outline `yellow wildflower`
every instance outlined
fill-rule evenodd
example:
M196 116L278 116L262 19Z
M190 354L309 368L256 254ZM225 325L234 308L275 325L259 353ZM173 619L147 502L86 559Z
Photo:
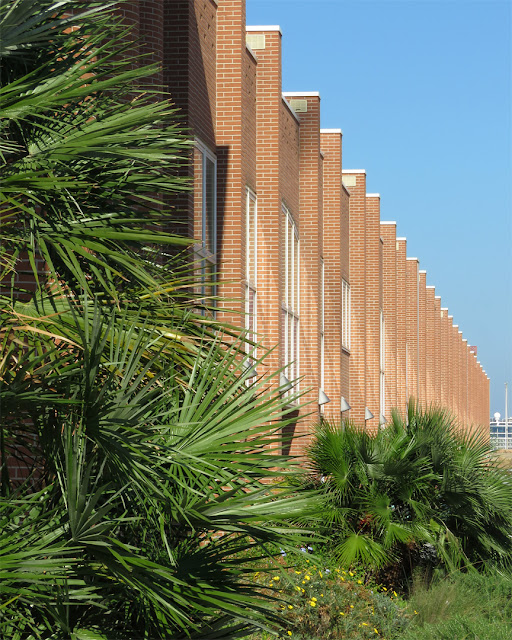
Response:
M274 576L273 579L275 581L279 581L280 579L280 577L278 576Z
M320 597L324 597L324 594L322 593L321 592Z
M365 622L364 623L363 621L362 626L369 626L369 624Z
M305 580L309 581L311 577L308 575L306 575L305 578Z
M311 600L316 602L317 600L317 598L316 597L312 597Z
M289 630L288 629L287 633L290 637L292 634L293 633Z
M349 571L349 574L352 578L354 575L355 574L351 571Z
M303 579L302 584L306 584L306 581L304 580Z
M359 584L362 584L362 580L357 580L358 585Z
M316 606L316 602L312 600L309 603L311 607L315 607Z
M393 593L395 596L396 598L398 595L396 591L395 591L393 591Z
M302 572L298 570L295 570L295 573L300 575Z
M288 605L288 609L292 610L294 608L293 605Z
M354 605L350 605L350 608L353 609L354 607Z
M375 628L374 627L374 632L377 634L379 634L378 630Z

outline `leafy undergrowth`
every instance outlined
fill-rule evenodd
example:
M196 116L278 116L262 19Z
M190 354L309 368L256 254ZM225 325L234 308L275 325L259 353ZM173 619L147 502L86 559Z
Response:
M402 598L395 592L367 581L364 571L346 569L327 562L316 565L312 556L301 559L296 566L271 577L262 573L256 573L254 579L259 582L268 596L276 599L275 609L280 612L282 623L279 638L291 638L305 640L339 640L351 638L359 640L393 638L410 624L415 612L409 612ZM269 640L276 636L263 632L257 632L250 640Z
M274 607L281 617L282 628L276 631L278 638L305 640L366 640L370 638L390 640L509 640L512 636L512 576L496 573L458 572L448 577L439 577L427 585L419 576L415 581L409 598L372 581L364 570L342 568L324 558L318 564L318 558L304 554L293 567L271 575L262 571L254 575L254 580L260 584L267 597L274 599ZM275 640L275 635L261 631L251 636L250 640Z

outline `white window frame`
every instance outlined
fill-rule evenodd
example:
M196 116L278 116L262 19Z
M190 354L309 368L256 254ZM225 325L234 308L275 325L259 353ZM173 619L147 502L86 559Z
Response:
M300 240L297 226L289 210L283 203L282 208L284 219L284 237L285 241L283 267L285 276L282 303L282 314L284 322L284 341L283 358L284 374L291 381L297 381L300 374L300 350L299 346L300 330ZM298 381L286 395L298 392ZM293 237L293 245L290 249L290 237ZM290 324L293 328L290 334ZM296 301L296 307L294 303L294 297ZM292 281L290 283L290 272ZM290 258L292 263L290 268Z
M257 309L258 297L257 293L258 287L257 277L258 261L258 226L257 203L257 196L248 186L246 189L246 201L245 260L245 323L246 335L249 340L256 341L257 325ZM251 204L253 204L254 219L253 224L254 229L253 248L252 254L254 261L254 265L249 264L250 223L251 209ZM246 343L246 350L249 360L249 365L252 366L257 357L257 348ZM251 315L250 306L251 291L253 295L253 309Z
M195 143L196 148L201 154L201 237L200 242L196 247L196 255L200 263L201 294L204 298L216 295L217 285L209 286L205 286L208 271L207 267L211 267L211 271L215 274L217 265L217 160L216 155L209 150L200 140L196 138ZM213 212L211 245L210 249L206 247L206 241L208 220L207 199L207 164L208 160L213 163L214 174L213 177Z
M351 295L350 286L347 281L343 279L342 282L342 348L350 352L351 344Z

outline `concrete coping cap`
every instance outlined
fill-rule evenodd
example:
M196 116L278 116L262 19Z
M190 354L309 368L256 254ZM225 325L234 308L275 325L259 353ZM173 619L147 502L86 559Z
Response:
M246 30L247 32L256 31L278 31L282 36L282 31L279 25L252 25L250 26L246 26Z
M320 93L317 91L294 91L292 92L282 92L283 97L320 97Z

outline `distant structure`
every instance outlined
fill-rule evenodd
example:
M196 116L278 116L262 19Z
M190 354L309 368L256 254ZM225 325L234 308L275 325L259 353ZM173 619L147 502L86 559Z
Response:
M508 407L508 383L505 383L505 417L502 421L500 412L495 412L490 422L490 444L495 449L512 449L512 417L509 418Z
M505 421L505 419L501 419L501 414L496 412L490 422L490 444L495 449L512 449L512 417Z

